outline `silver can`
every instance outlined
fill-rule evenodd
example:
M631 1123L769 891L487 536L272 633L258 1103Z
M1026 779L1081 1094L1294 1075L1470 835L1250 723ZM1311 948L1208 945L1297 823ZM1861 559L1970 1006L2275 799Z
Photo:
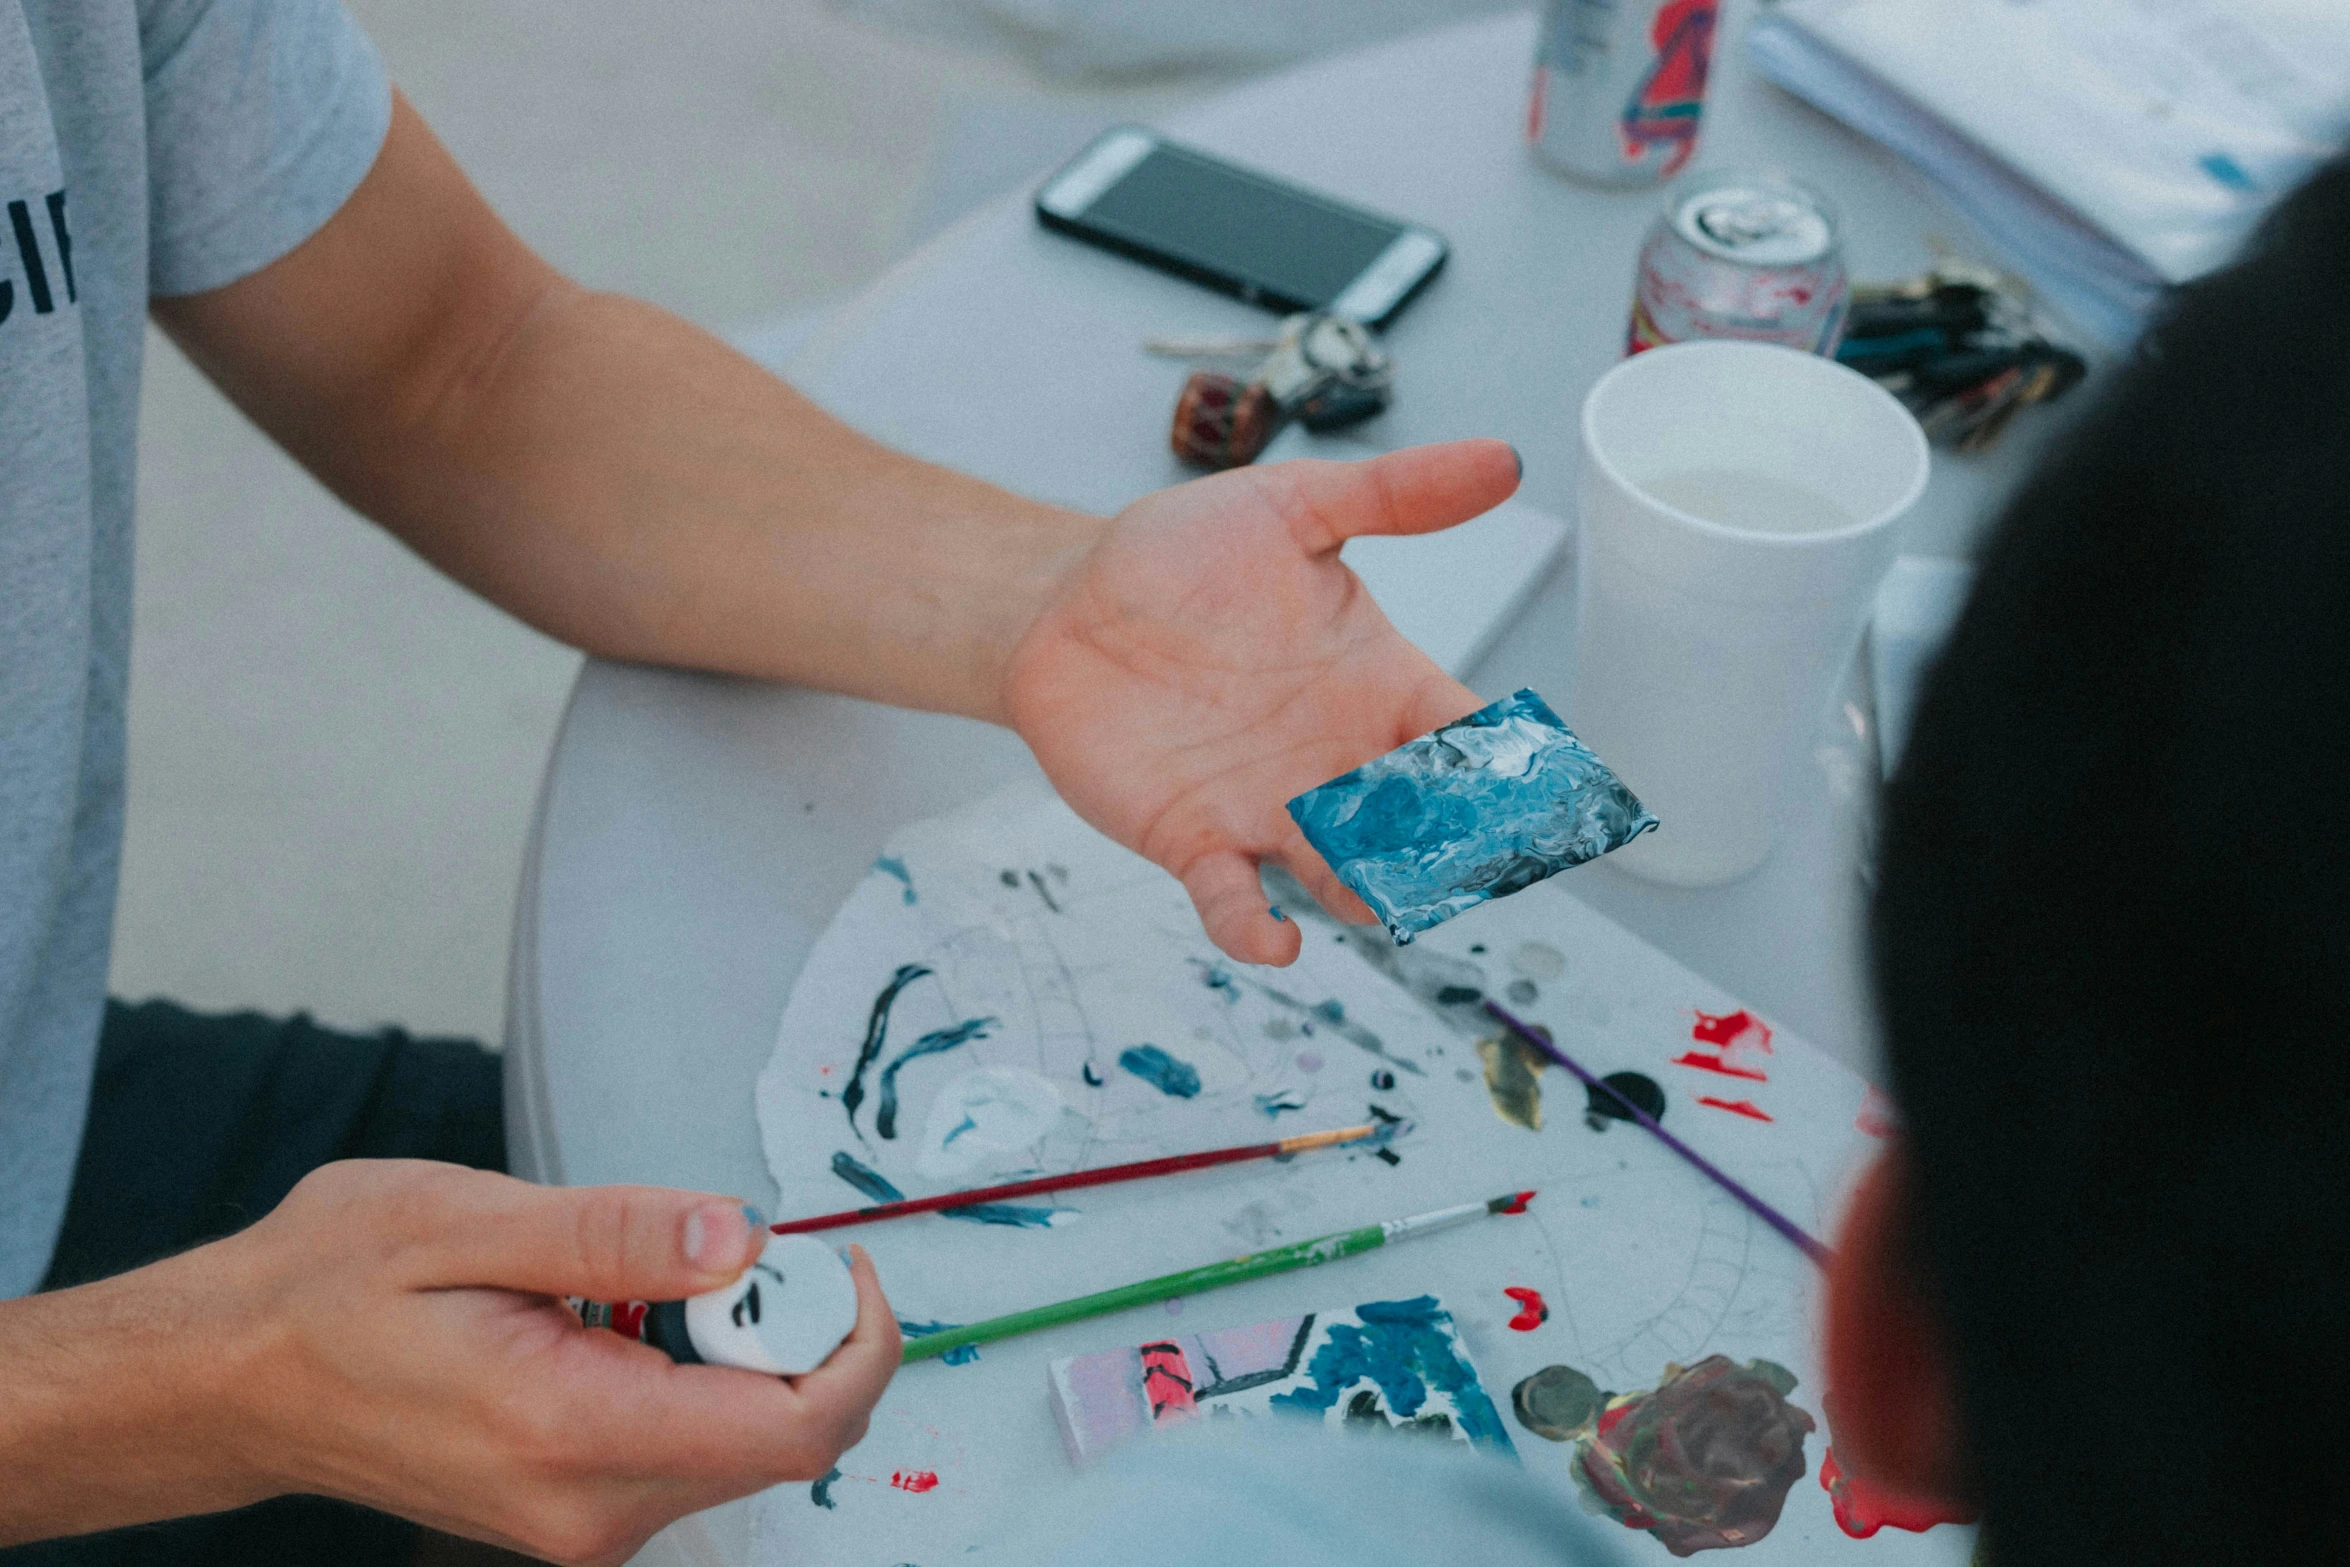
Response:
M1680 171L1695 151L1714 42L1718 0L1544 0L1528 119L1528 138L1540 159L1563 172L1597 183L1627 186L1655 184Z
M1849 290L1835 214L1824 198L1797 182L1764 173L1725 173L1694 179L1673 194L1641 247L1626 353L1696 338L1738 338L1772 342L1825 355L1833 355L1848 311Z

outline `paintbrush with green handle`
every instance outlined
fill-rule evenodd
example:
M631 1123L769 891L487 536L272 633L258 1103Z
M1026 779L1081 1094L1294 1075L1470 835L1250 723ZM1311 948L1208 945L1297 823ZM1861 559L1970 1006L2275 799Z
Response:
M934 1357L967 1345L975 1345L1352 1256L1410 1236L1423 1235L1490 1214L1522 1213L1534 1192L1524 1191L1311 1239L925 1335L907 1341L902 1352L902 1363Z

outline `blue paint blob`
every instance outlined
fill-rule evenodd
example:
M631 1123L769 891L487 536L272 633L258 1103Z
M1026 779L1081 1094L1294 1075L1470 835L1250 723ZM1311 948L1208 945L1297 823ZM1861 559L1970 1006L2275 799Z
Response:
M1021 1228L1049 1228L1054 1224L1055 1214L1071 1210L1020 1206L1006 1203L982 1203L948 1208L939 1210L942 1217L984 1224Z
M842 1472L837 1465L811 1485L811 1500L814 1505L829 1510L837 1510L837 1503L830 1494L831 1485L841 1477Z
M1272 1396L1269 1402L1276 1409L1319 1418L1349 1390L1366 1380L1376 1386L1388 1411L1408 1421L1419 1413L1433 1389L1451 1396L1462 1433L1478 1448L1516 1456L1513 1443L1471 1366L1459 1353L1450 1328L1452 1319L1431 1295L1406 1300L1365 1303L1354 1308L1361 1325L1337 1323L1305 1369L1312 1385Z
M902 1335L907 1338L916 1338L951 1329L962 1325L935 1321L924 1322L901 1318L896 1319ZM980 1359L980 1347L974 1343L952 1349L937 1357L944 1365L959 1365L972 1363ZM838 1477L839 1472L836 1468L820 1485Z
M1292 1093L1284 1091L1277 1093L1262 1093L1254 1096L1255 1108L1269 1118L1276 1119L1280 1113L1301 1111L1307 1106Z
M1273 919L1278 922L1287 922L1287 918L1278 904L1269 905L1268 912Z
M1658 821L1532 690L1522 691L1408 743L1289 801L1288 812L1344 885L1361 896L1398 944L1486 900L1501 897L1622 846Z
M898 1104L897 1078L900 1071L913 1060L955 1048L974 1039L986 1037L986 1030L998 1022L993 1016L964 1020L950 1027L925 1034L896 1058L880 1075L880 1089L874 1122L876 1133L886 1140L895 1139Z
M1153 1044L1144 1044L1126 1048L1119 1057L1119 1065L1125 1070L1149 1083L1171 1097L1188 1098L1197 1096L1201 1089L1201 1079L1196 1069Z
M873 869L893 877L903 884L903 903L910 906L917 903L918 899L912 883L910 872L902 858L893 856L881 856L874 861Z
M836 1151L831 1162L832 1173L877 1203L902 1201L905 1194L885 1177L843 1151Z

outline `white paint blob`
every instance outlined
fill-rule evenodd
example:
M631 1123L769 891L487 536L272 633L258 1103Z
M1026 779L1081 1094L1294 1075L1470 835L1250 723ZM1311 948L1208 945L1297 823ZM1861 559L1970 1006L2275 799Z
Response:
M916 1160L916 1169L929 1180L955 1180L977 1170L1031 1164L1033 1148L1058 1126L1064 1113L1064 1100L1054 1084L1030 1070L985 1066L968 1072L944 1086L930 1107Z
M687 1300L685 1310L687 1332L696 1353L709 1363L780 1375L798 1375L816 1369L848 1335L857 1320L855 1284L847 1266L833 1248L808 1235L772 1236L753 1265L735 1283Z

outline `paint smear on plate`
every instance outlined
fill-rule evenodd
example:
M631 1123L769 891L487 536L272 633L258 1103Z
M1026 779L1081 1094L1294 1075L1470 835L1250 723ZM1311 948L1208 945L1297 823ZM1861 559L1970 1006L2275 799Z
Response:
M906 964L897 968L872 1005L865 1034L849 1082L842 1092L841 1101L853 1133L862 1141L863 1133L858 1129L856 1117L865 1097L864 1077L883 1049L891 1011L897 999L909 984L932 973L931 968L918 964Z
M1748 1099L1729 1100L1713 1096L1697 1096L1697 1103L1753 1120L1768 1123L1774 1120L1772 1116Z
M1363 1050L1415 1075L1427 1075L1419 1064L1391 1054L1378 1033L1347 1017L1343 1003L1334 998L1310 1004L1284 991L1247 976L1237 976L1222 965L1194 960L1209 988L1229 991L1235 985L1243 986L1313 1025L1326 1028Z
M1789 1491L1805 1472L1804 1439L1817 1428L1811 1415L1787 1401L1797 1382L1792 1373L1771 1361L1756 1359L1742 1365L1714 1354L1686 1368L1670 1363L1654 1392L1614 1395L1576 1436L1575 1479L1593 1505L1630 1529L1651 1532L1674 1556L1749 1545L1767 1536L1779 1519Z
M1661 1086L1643 1073L1623 1071L1605 1075L1600 1081L1652 1119L1661 1121L1666 1112L1667 1100ZM1634 1119L1615 1096L1596 1088L1586 1088L1585 1121L1593 1131L1604 1131L1610 1121L1630 1121Z
M1602 1409L1613 1395L1600 1389L1586 1374L1565 1365L1549 1365L1521 1381L1512 1391L1512 1408L1522 1426L1549 1441L1566 1443L1588 1434Z
M939 1477L935 1472L924 1470L902 1470L893 1472L890 1483L893 1488L916 1494L926 1493L938 1487Z
M1516 948L1510 958L1510 968L1518 975L1536 982L1556 981L1566 972L1567 962L1565 955L1547 944L1535 941L1525 941Z
M1518 1303L1520 1309L1507 1324L1513 1331L1530 1332L1547 1322L1550 1314L1546 1301L1539 1291L1528 1287L1514 1286L1503 1289L1505 1296Z
M937 1321L916 1321L900 1317L896 1320L903 1337L917 1338L963 1325ZM935 1358L945 1365L961 1365L976 1362L980 1357L980 1345L966 1344L949 1350ZM839 1477L837 1467L828 1480Z
M1045 1208L1002 1203L984 1203L939 1209L942 1217L976 1223L1019 1228L1050 1228L1074 1222L1079 1216L1079 1210L1057 1207Z
M930 1107L915 1167L926 1178L941 1180L957 1179L978 1168L1017 1168L1029 1163L1035 1145L1057 1126L1066 1112L1060 1091L1040 1074L1013 1067L980 1067L946 1084Z
M811 1485L811 1501L815 1506L829 1510L837 1510L838 1505L831 1495L831 1486L841 1478L842 1472L836 1464L831 1470Z
M987 1030L999 1022L991 1016L968 1019L924 1035L889 1064L880 1075L880 1089L874 1122L876 1133L886 1140L895 1140L898 1105L897 1079L903 1068L915 1059L956 1048L973 1040L987 1038Z
M1535 1047L1510 1033L1479 1039L1476 1049L1483 1066L1488 1095L1497 1115L1507 1123L1537 1132L1541 1129L1541 1108L1540 1075L1547 1061Z
M1770 1081L1756 1058L1772 1054L1772 1029L1743 1008L1729 1014L1715 1015L1698 1012L1690 1035L1695 1042L1716 1047L1711 1050L1690 1050L1675 1058L1673 1064L1755 1082Z
M1261 1093L1254 1096L1253 1100L1256 1110L1270 1118L1277 1119L1280 1113L1302 1111L1307 1104L1293 1092L1285 1090L1277 1093Z
M1197 1069L1154 1044L1142 1044L1126 1048L1118 1057L1119 1067L1172 1097L1195 1098L1201 1090L1201 1078Z
M918 901L909 870L902 858L886 855L877 858L872 866L874 870L890 876L903 884L902 900L905 905L915 905Z
M832 1173L877 1204L904 1201L904 1193L885 1177L856 1159L845 1151L836 1151L831 1162Z

